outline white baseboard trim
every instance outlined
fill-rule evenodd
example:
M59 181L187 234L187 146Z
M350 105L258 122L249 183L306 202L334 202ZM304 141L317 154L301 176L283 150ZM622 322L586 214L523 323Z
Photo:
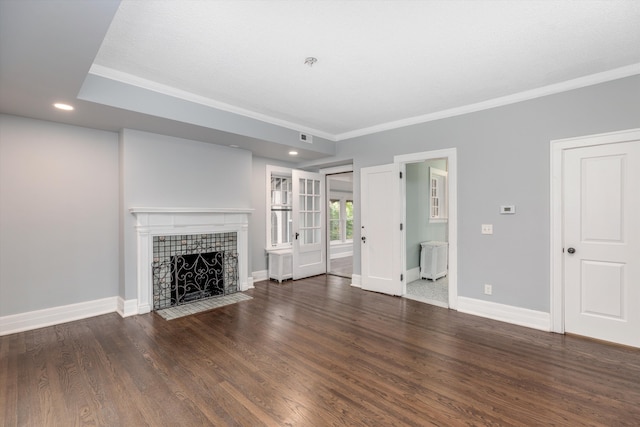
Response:
M137 299L125 300L119 296L117 298L117 311L123 318L138 314L138 308Z
M352 279L351 286L361 288L361 276L356 274L352 274Z
M253 283L268 280L268 270L259 270L261 271L256 271L252 272L253 282Z
M457 300L457 310L461 312L500 321L545 331L551 331L551 324L550 313L542 312L518 307L459 296Z
M254 287L254 278L252 277L248 277L247 280L247 288L244 290L253 289Z
M343 252L332 254L330 254L330 259L336 259L353 256L353 252L351 251L347 252Z
M118 311L118 297L109 297L101 299L62 306L6 316L0 317L0 336L31 330L73 321Z
M410 269L406 271L407 276L406 283L410 283L416 281L420 279L420 269L421 268L418 267Z

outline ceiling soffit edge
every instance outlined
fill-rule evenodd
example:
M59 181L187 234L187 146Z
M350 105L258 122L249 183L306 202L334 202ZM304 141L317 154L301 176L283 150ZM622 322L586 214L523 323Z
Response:
M139 77L104 66L93 64L90 70L89 74L101 77L202 105L299 132L306 133L335 142L347 140L380 132L480 111L546 96L640 74L640 62L630 65L538 88L480 102L382 124L339 134L333 134L307 127L291 122L228 104Z

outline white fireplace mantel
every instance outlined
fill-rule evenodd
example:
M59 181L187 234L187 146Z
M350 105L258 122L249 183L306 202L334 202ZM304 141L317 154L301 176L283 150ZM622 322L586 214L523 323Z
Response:
M138 310L139 314L150 312L153 308L151 265L153 257L153 236L237 232L238 255L239 291L247 290L252 282L248 276L248 221L253 209L241 208L182 208L160 207L133 207L128 210L136 217L137 249L137 263Z

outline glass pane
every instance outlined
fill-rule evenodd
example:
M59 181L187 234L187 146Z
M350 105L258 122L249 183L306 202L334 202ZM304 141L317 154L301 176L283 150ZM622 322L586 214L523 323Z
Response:
M309 230L305 230L305 244L310 244L315 243L314 238L314 233L313 235L314 230L312 229L307 229Z
M304 194L305 190L305 179L301 178L299 180L299 190L300 194Z
M340 202L337 200L331 200L330 203L330 207L329 205L330 210L329 215L330 215L330 219L334 220L335 219L339 219L340 217Z
M314 199L314 209L312 210L319 211L320 211L320 196L315 196Z
M331 220L330 223L330 239L331 241L340 240L339 220Z
M320 181L318 180L314 180L314 194L320 195Z
M352 240L353 238L353 220L347 220L346 223L346 239L348 240Z
M314 243L320 242L320 229L317 228L313 230L314 232Z
M313 196L308 196L306 197L307 201L306 206L306 210L312 211L313 209Z
M314 215L314 221L313 226L316 227L321 227L320 218L320 213L318 212L317 211Z
M345 207L346 209L346 219L348 220L352 220L353 218L353 201L348 200Z
M305 203L306 197L302 195L300 195L299 198L299 209L301 210L305 210Z
M314 226L313 221L313 213L307 213L306 216L306 220L303 226L308 227L312 227Z
M307 180L307 188L306 193L309 194L313 194L313 180Z
M276 212L272 212L271 215L271 242L272 246L277 244L278 236L278 220Z
M283 212L283 241L286 243L291 243L292 241L292 217L291 219L292 214L291 211L287 211Z

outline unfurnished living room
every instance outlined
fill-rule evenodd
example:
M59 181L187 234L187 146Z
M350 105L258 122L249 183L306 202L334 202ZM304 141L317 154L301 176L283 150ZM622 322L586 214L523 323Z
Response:
M0 424L4 426L228 426L436 426L479 425L637 426L640 419L640 115L640 0L395 0L261 0L0 0Z

